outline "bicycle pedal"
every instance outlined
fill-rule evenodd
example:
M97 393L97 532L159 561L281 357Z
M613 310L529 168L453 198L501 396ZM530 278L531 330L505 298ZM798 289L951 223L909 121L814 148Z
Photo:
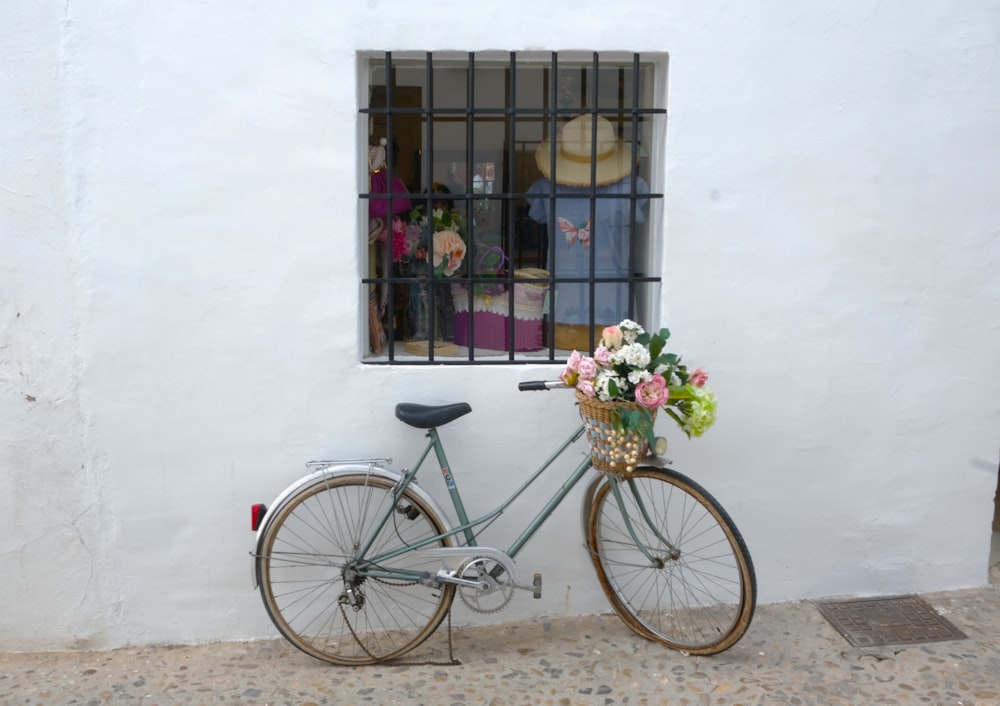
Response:
M533 597L540 600L542 591L542 577L540 573L535 573L533 583Z

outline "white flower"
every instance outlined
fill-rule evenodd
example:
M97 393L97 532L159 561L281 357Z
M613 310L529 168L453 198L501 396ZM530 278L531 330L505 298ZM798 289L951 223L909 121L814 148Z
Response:
M645 332L642 326L631 320L625 319L619 323L619 327L623 334L623 337L626 343L634 343L637 337Z
M594 386L598 399L602 401L610 401L613 397L609 391L609 384L614 381L619 390L623 387L621 379L612 369L600 369L594 381Z
M633 385L637 385L652 378L652 374L646 370L633 370L628 373L628 380Z
M634 368L646 368L650 362L650 354L648 349L643 345L636 343L629 343L614 353L611 360L616 364L625 363Z

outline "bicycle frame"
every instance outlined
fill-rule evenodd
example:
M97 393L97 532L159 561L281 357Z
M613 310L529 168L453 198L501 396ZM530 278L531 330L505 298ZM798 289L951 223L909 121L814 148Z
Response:
M417 579L417 574L403 571L387 571L379 565L399 555L437 543L444 538L461 534L466 546L478 546L475 528L488 523L501 514L514 502L574 443L584 434L585 430L582 424L507 498L494 508L480 517L470 520L457 484L452 474L438 430L433 427L425 432L428 441L413 468L405 471L395 489L392 504L378 521L357 556L364 558L358 568L358 573L385 578L407 576ZM391 517L393 509L402 497L404 492L413 482L432 451L438 463L459 524L445 532L390 552L371 557L366 556L375 538ZM505 552L513 559L592 466L589 452ZM653 558L638 539L626 513L622 511L626 526L642 552L652 561ZM617 503L624 511L624 502L621 496L619 484L613 476L610 480ZM654 524L648 516L641 499L633 493L647 524L656 532Z
M458 487L451 472L437 428L427 430L428 441L413 468L405 471L395 490L394 503L398 502L406 488L411 484L432 451L438 463L458 521L458 525L443 533L391 552L372 557L366 555L378 533L389 519L393 510L390 506L379 520L357 556L364 557L364 565L371 567L402 554L439 542L442 538L463 534L466 546L478 546L474 528L486 524L501 514L539 478L565 450L583 435L585 429L581 424L557 449L545 462L506 499L493 509L480 517L470 520ZM591 461L589 452L581 462L512 544L506 553L513 558L534 534L591 467ZM378 570L372 571L359 569L367 575L381 575ZM397 576L404 572L393 572Z

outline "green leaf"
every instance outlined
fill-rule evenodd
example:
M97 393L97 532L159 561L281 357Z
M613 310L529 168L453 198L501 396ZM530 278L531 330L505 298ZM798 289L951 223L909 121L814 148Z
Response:
M617 430L621 430L627 428L627 424L623 418L623 415L626 415L628 411L621 408L612 409L611 420L612 427Z
M672 361L670 360L668 355L662 355L657 357L653 357L649 366L650 371L660 366L672 367ZM670 371L665 371L664 375L666 378Z
M671 402L678 402L684 400L691 400L695 398L690 386L686 384L674 386L668 386L669 393Z
M631 431L645 438L650 445L655 445L655 436L652 431L654 427L651 413L648 409L643 408L632 410L616 410L620 415L623 427L627 430Z
M673 410L669 408L665 408L665 412L677 423L689 438L691 437L691 434L683 428L684 420Z

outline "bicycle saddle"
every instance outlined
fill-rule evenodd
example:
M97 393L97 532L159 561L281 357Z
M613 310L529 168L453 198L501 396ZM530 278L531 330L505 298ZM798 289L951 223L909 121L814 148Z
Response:
M444 405L431 406L412 403L398 403L395 409L395 414L398 419L407 424L417 428L426 429L443 425L460 417L472 411L469 403L456 403Z

